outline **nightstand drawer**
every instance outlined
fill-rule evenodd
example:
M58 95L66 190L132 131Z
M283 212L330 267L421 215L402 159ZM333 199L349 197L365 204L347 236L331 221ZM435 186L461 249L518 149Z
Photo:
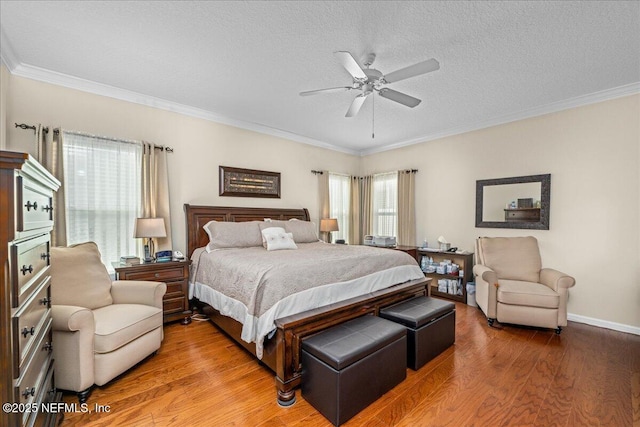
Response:
M121 273L121 280L141 280L160 281L181 280L184 278L184 273L182 267L173 267L175 268L160 269L156 269L152 271L127 272Z
M167 299L163 300L163 309L164 315L175 313L181 313L185 310L184 306L185 302L185 297L181 297L177 298Z
M188 310L188 298L187 300L189 270L190 260L175 260L170 262L153 262L129 266L124 266L117 263L112 263L116 272L116 278L119 280L132 280L155 281L164 282L168 288L163 298L163 306L164 322L167 323L172 321L185 319L185 314Z
M184 280L174 282L165 282L167 287L166 294L165 292L164 299L166 300L179 297L183 297L184 295L183 289L187 288L186 287L186 281Z

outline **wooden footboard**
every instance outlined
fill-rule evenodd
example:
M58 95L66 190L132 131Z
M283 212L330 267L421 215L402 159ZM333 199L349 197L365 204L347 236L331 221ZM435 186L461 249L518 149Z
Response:
M281 318L276 320L276 334L269 340L265 341L262 363L268 367L276 374L277 402L282 406L288 406L295 403L295 391L301 384L302 367L300 361L300 355L302 339L332 326L363 315L378 315L380 309L395 303L418 296L428 295L428 286L431 279L427 278L408 282L403 284L297 314ZM240 345L255 355L255 344L245 342L240 338L242 327L240 323L228 317L222 315L216 310L203 303L201 308L214 324L224 331Z
M261 362L276 373L277 400L280 405L287 406L295 403L295 389L300 386L302 370L300 362L300 351L303 338L340 323L366 314L377 315L381 308L419 295L428 295L428 285L431 279L418 279L365 295L276 320L276 334L264 342L264 350ZM209 220L238 222L243 221L262 220L266 218L285 220L295 218L309 221L309 212L305 209L244 208L201 206L193 206L185 204L187 244L188 258L195 249L207 245L208 237L202 228ZM242 327L240 323L228 317L220 315L218 311L205 304L201 307L212 321L242 346L255 355L255 344L247 343L240 338Z

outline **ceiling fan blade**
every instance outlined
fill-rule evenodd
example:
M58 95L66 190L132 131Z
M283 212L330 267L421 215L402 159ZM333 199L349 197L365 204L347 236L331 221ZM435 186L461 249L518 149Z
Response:
M403 68L390 73L384 76L384 81L388 83L396 82L402 80L412 77L431 72L439 69L439 62L432 58L425 61L420 62L416 64Z
M345 116L346 117L351 117L356 116L363 104L368 94L361 94L357 96L356 96L348 110Z
M337 51L335 53L338 58L345 69L352 75L354 79L365 80L367 79L367 75L366 75L358 63L353 57L350 52L344 51Z
M306 96L318 94L323 93L331 93L336 92L345 91L353 89L353 87L349 86L345 86L347 87L339 87L323 89L307 91L300 92L299 95L302 96Z
M386 98L404 105L412 108L420 104L421 100L405 94L391 89L385 88L379 89L379 95L384 98Z

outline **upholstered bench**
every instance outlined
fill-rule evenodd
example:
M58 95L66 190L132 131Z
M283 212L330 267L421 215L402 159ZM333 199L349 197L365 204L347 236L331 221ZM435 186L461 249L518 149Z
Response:
M302 364L302 397L336 426L344 423L406 378L406 327L371 315L366 315L329 328L303 340L301 360Z
M414 370L418 369L438 355L455 342L455 305L451 302L429 297L417 297L385 308L380 311L380 317L402 324L407 328L407 366Z

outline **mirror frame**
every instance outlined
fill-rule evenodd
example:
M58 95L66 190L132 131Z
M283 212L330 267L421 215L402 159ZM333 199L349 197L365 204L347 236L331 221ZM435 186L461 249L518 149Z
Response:
M544 174L540 175L536 175L494 179L476 180L476 228L498 228L521 229L530 229L549 230L550 196L550 188L551 174ZM541 182L541 195L540 220L536 222L518 222L482 221L484 187L488 186L499 185L525 183L530 183L533 182Z

